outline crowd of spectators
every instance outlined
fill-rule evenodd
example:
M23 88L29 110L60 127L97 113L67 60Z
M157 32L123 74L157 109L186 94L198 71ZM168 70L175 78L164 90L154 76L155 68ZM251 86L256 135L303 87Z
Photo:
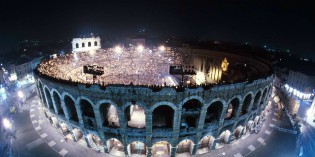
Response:
M38 64L37 70L40 74L48 76L56 79L87 84L93 84L93 75L83 73L83 65L95 65L104 67L104 74L96 77L94 82L101 85L113 84L138 85L177 85L176 81L169 80L169 66L172 64L182 64L182 58L181 54L174 51L164 51L145 49L144 51L140 52L133 48L128 48L116 53L114 49L102 49L97 51L72 53L60 56L55 56Z

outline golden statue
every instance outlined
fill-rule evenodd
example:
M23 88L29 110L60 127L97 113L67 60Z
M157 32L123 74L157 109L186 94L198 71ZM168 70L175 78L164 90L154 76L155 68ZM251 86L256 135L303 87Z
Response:
M228 70L228 67L229 63L227 59L228 58L224 58L222 61L221 66L223 72L224 70L224 72Z

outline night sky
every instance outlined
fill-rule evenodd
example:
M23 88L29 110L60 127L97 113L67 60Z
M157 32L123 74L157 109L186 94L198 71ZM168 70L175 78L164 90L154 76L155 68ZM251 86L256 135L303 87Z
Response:
M315 6L312 2L293 0L282 1L270 0L259 1L254 0L232 1L211 1L211 0L200 2L184 1L129 1L125 2L121 1L106 2L76 1L54 1L48 2L31 2L27 1L19 2L0 2L0 40L1 52L11 48L18 41L24 39L30 39L44 41L49 41L58 40L91 33L99 34L106 37L122 37L137 33L139 30L144 29L152 36L168 36L172 35L183 38L206 39L229 41L243 43L247 42L256 45L262 45L266 44L268 48L289 49L293 52L315 59Z

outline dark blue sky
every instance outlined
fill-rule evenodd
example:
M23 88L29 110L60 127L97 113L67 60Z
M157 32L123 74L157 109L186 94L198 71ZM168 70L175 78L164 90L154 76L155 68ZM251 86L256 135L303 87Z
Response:
M289 49L306 57L311 56L315 57L315 4L305 1L292 1L288 0L284 1L268 0L263 1L249 0L238 1L234 0L208 1L153 1L147 1L116 1L108 2L74 1L28 2L30 1L11 3L13 2L0 2L1 9L0 10L0 46L5 49L17 41L23 39L48 40L54 40L68 38L79 35L94 32L103 36L125 36L136 32L141 29L145 28L153 36L164 35L175 35L181 37L221 40L245 43L248 42L257 45L261 45L266 44L272 48Z

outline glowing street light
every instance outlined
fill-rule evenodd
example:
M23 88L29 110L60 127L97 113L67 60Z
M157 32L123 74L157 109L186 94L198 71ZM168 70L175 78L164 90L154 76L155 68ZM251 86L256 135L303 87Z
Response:
M161 51L165 51L166 47L165 49L165 45L164 47L163 45L159 47L160 52Z
M24 94L20 91L18 91L17 95L18 93L18 97L23 98L24 96Z
M4 118L2 122L3 122L4 127L7 129L11 129L12 125L10 121L8 119Z
M144 48L142 45L139 45L137 48L138 52L143 52Z
M114 49L115 52L117 53L121 53L122 52L122 48L120 46L116 46Z

